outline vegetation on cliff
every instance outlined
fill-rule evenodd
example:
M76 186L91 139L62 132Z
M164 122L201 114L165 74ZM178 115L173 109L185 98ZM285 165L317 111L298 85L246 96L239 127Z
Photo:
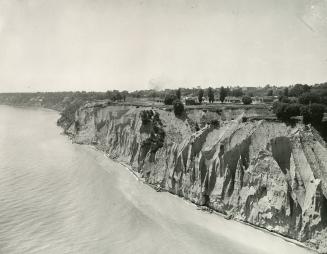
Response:
M276 102L273 106L273 110L279 120L286 122L290 122L290 121L292 117L301 116L303 117L303 121L305 124L309 124L309 123L314 125L321 124L322 120L323 120L324 112L326 112L326 106L322 104L314 103L306 105L305 105L298 103L294 103Z
M180 117L184 114L184 104L179 100L175 100L173 104L173 107L175 116Z
M141 131L143 131L149 133L150 135L147 139L143 140L141 144L141 158L147 154L150 151L152 158L158 150L159 149L163 147L165 138L165 131L164 131L162 122L161 122L159 113L152 110L143 110L140 115L141 115L142 123Z

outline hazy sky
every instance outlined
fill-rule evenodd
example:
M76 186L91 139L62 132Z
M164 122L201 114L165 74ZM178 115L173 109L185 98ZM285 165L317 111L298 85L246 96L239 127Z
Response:
M121 0L0 0L0 92L15 91L95 90L161 88L182 86L259 85L271 84L276 85L292 84L297 82L310 83L327 81L327 0L209 0L205 1L189 0L143 0L139 1Z

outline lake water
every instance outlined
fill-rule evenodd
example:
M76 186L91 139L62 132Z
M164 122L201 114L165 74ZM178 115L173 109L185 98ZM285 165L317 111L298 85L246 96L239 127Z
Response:
M136 253L175 253L209 253L254 254L259 253L298 254L310 252L280 238L233 221L228 221L218 216L196 210L195 206L168 193L158 193L140 182L124 167L108 159L101 153L87 146L72 144L68 138L60 134L62 130L55 125L59 113L41 109L31 109L0 106L0 253L8 254L15 253L100 253L117 253L121 254Z

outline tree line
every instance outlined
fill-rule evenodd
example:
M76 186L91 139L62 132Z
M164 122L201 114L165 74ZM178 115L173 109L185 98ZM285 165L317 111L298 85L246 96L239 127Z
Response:
M278 102L275 102L273 106L273 110L276 114L277 118L285 122L290 122L293 117L299 116L303 116L303 122L306 124L310 123L314 125L318 125L322 122L324 115L327 109L327 83L318 85L312 86L298 84L290 88L285 88L283 94L279 94Z
M194 100L188 103L191 105L202 104L204 100L205 96L207 96L208 100L209 103L213 103L218 98L221 103L225 103L224 102L227 96L240 97L242 96L242 102L245 104L251 104L252 102L251 96L245 95L241 88L236 88L232 90L230 88L226 87L222 87L218 89L215 89L211 87L210 87L206 89L201 88L197 90L197 101ZM164 104L167 105L173 105L174 100L181 100L182 89L180 88L174 91L170 91L166 94L165 95L164 100ZM191 97L194 97L194 93L193 96Z

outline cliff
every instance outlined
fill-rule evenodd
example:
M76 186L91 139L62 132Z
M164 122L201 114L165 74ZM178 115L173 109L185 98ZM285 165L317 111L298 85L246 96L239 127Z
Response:
M233 219L243 221L300 241L322 252L327 252L327 151L326 144L313 128L301 124L291 127L279 122L262 120L257 121L245 121L244 116L255 115L255 112L241 110L214 112L191 111L182 119L176 118L173 113L158 109L152 110L134 107L110 106L88 104L76 111L74 123L66 127L66 132L71 135L74 142L82 144L92 144L105 152L112 158L130 165L132 169L140 174L147 183L185 198L198 205L205 206L222 213Z

